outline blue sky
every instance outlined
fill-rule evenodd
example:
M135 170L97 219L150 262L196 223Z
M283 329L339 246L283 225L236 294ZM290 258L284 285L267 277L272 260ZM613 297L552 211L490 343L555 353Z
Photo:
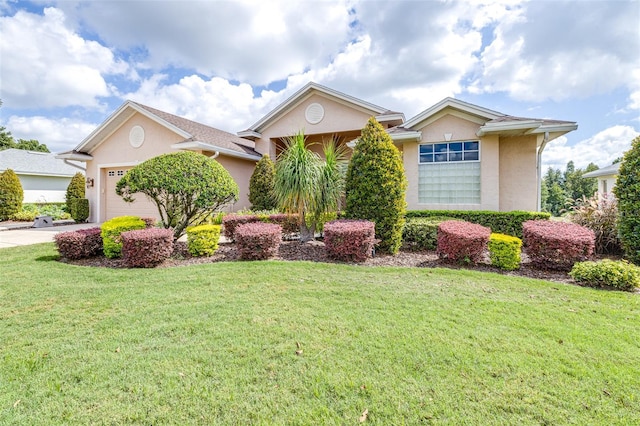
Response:
M640 1L415 1L139 1L0 1L0 121L16 138L40 140L54 152L71 150L125 101L130 99L234 133L246 129L310 80L392 110L403 112L408 120L447 95L510 115L577 121L579 129L550 143L543 156L544 165L563 169L570 159L580 168L593 161L602 168L621 155L640 132Z

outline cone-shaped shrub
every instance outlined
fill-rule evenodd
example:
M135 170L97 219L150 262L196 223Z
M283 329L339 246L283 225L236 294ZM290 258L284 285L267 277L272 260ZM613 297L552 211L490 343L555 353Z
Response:
M0 220L6 220L11 216L21 211L24 194L22 186L18 177L12 169L8 169L1 173L0 174Z
M378 247L381 251L395 254L401 246L406 206L405 195L407 183L400 153L393 143L389 135L379 123L372 116L362 131L362 134L357 143L347 171L346 184L346 205L345 214L346 218L368 220L375 223L376 238L380 240Z
M250 179L249 192L249 200L252 205L252 210L271 210L276 208L276 202L273 193L275 174L275 165L267 153L258 161Z
M72 209L71 204L72 204L72 200L85 198L85 183L86 185L85 177L82 173L78 172L72 178L66 190L65 199L67 210L73 217Z
M635 264L640 264L640 160L640 135L632 141L631 149L625 153L619 171L616 184L613 191L618 201L618 229L621 242L627 258Z

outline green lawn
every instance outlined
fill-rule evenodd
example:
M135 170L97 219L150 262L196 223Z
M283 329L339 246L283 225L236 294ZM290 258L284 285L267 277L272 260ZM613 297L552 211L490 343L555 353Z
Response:
M155 270L115 270L73 266L57 262L53 243L0 250L0 425L76 424L356 424L367 409L365 424L525 425L529 424L624 425L640 424L640 296L464 270L385 268L310 263L262 262L223 263Z

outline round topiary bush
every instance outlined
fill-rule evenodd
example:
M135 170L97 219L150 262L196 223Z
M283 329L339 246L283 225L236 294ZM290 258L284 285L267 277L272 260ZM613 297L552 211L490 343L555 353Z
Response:
M402 159L400 153L383 127L372 116L365 127L355 147L353 155L349 163L346 179L346 203L345 216L349 219L369 220L375 223L376 238L380 240L378 247L380 251L396 254L402 243L402 234L405 221L404 217L406 208L405 193L407 186Z
M627 258L635 264L640 264L640 172L640 135L632 141L631 149L625 153L619 169L616 186L612 189L618 201L618 229L621 243Z
M7 220L13 215L21 211L24 194L22 186L18 177L12 169L8 169L1 173L0 174L0 220Z

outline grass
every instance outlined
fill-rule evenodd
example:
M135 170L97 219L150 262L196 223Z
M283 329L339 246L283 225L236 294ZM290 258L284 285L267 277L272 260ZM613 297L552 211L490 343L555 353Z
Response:
M526 424L627 425L640 423L640 296L466 270L382 268L307 263L265 262L221 263L167 269L137 270L85 268L57 262L53 243L0 250L0 424L302 424L420 424L485 425Z

